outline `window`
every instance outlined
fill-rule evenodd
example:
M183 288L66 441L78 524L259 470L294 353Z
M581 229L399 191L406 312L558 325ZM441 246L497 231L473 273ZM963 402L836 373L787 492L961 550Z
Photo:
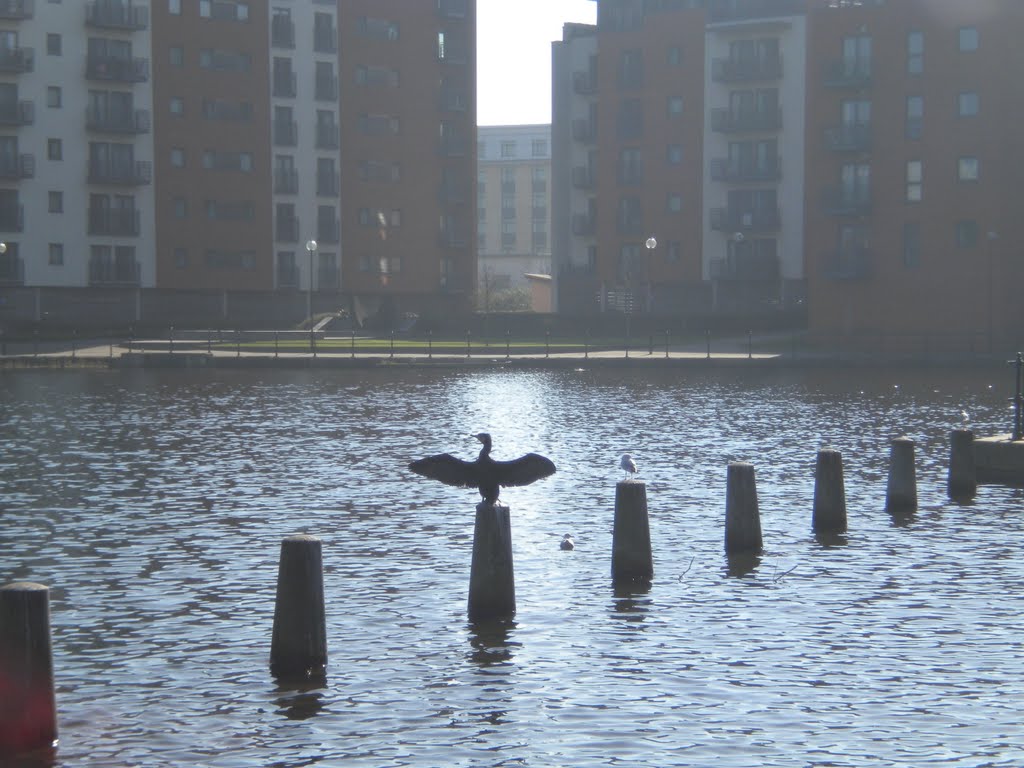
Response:
M979 43L979 39L977 27L963 27L959 29L958 38L959 51L963 52L978 51Z
M500 147L500 153L502 158L516 158L516 145L514 141L502 141Z
M844 37L842 44L842 74L847 77L870 77L872 73L872 37L865 35Z
M175 219L183 219L187 218L187 201L183 198L174 198L173 203L173 214Z
M958 158L958 180L962 182L971 182L978 181L979 177L979 162L977 157L972 157L966 156Z
M52 213L62 213L64 209L63 202L63 193L60 191L50 191L48 194L48 211Z
M682 199L681 195L674 193L669 193L667 196L667 201L666 208L669 213L678 213L682 211Z
M168 0L168 13L171 15L181 15L181 0Z
M979 111L979 98L977 92L962 92L958 94L958 116L965 117L976 116Z
M907 36L907 70L908 74L921 74L923 70L924 42L924 37L923 32L916 30L911 30Z
M677 165L682 163L683 153L682 146L678 144L672 144L667 146L667 162L671 165Z
M169 103L169 110L172 115L178 116L182 116L184 112L184 101L179 97L171 97Z
M531 145L531 153L533 157L546 157L548 153L548 142L544 139L533 139Z
M638 49L623 51L620 59L618 76L619 86L625 88L634 88L642 86L643 82L643 63L642 52Z
M186 248L174 248L173 254L175 267L178 269L184 269L188 267L188 253Z
M905 136L909 139L921 139L923 119L924 100L922 96L908 96L906 102L906 117Z
M62 160L62 140L52 138L47 140L47 156L49 160L59 161Z
M184 66L184 48L181 46L171 46L169 49L169 62L172 67L179 68Z
M48 33L46 37L46 44L47 54L58 56L62 54L62 38L60 34L56 33Z
M669 241L665 254L665 258L668 263L678 263L681 261L682 253L682 245L681 241Z
M622 184L638 184L643 182L643 161L641 148L637 147L627 147L620 150L619 167L619 182Z
M64 266L64 248L62 243L50 243L48 247L48 264L51 266Z
M919 160L912 160L907 162L906 169L906 202L920 202L922 198L923 176L923 163Z
M972 248L977 244L978 236L978 227L977 222L969 220L963 220L956 223L956 243L958 248Z
M175 147L170 149L170 163L172 167L181 168L185 167L185 149Z
M675 117L681 115L683 111L683 102L682 97L676 96L672 96L668 98L667 105L667 109L669 117Z
M47 86L47 106L51 108L60 108L62 105L62 91L60 86Z
M487 145L485 141L479 141L478 146L477 153L478 159L486 159L486 149Z
M682 52L680 47L676 46L672 46L668 49L667 56L667 64L670 66L680 66L682 62Z
M903 266L909 268L915 268L919 266L920 260L920 225L915 222L909 222L903 224Z

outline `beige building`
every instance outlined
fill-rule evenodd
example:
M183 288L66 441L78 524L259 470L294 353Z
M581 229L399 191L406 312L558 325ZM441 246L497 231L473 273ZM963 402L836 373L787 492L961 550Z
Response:
M549 125L520 125L516 126L482 126L478 128L477 181L478 211L477 233L478 273L478 305L485 304L493 293L512 288L525 289L529 287L528 274L550 274L551 264L551 150Z

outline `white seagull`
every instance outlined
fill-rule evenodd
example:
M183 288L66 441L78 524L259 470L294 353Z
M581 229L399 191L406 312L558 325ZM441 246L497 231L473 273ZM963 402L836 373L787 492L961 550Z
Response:
M634 460L630 454L623 454L618 465L625 472L624 479L630 479L630 476L637 473L637 466Z

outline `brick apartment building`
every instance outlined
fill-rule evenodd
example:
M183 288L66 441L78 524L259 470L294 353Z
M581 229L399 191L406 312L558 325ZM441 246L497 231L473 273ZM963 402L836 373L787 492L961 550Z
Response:
M1020 73L1024 3L1008 0L598 0L597 26L569 24L553 47L553 257L562 312L744 313L805 306L811 330L834 335L936 334L976 349L1016 335L1024 313L1016 295L1022 276L1021 234L1015 230L1024 202L1015 189L1022 165Z
M307 311L357 307L360 315L468 307L476 281L475 0L270 0L93 0L81 3L5 0L0 6L0 238L7 248L0 256L0 322L56 321L232 322L243 310L252 323L302 319Z

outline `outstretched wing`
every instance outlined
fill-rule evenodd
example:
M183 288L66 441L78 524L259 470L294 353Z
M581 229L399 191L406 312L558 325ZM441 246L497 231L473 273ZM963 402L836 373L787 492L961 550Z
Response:
M529 453L515 460L495 462L498 472L498 481L501 486L524 486L555 473L556 468L552 461L547 458L535 453Z
M476 487L478 482L474 469L474 464L457 458L445 453L414 461L409 464L409 469L417 474L440 481L449 485L463 487Z

